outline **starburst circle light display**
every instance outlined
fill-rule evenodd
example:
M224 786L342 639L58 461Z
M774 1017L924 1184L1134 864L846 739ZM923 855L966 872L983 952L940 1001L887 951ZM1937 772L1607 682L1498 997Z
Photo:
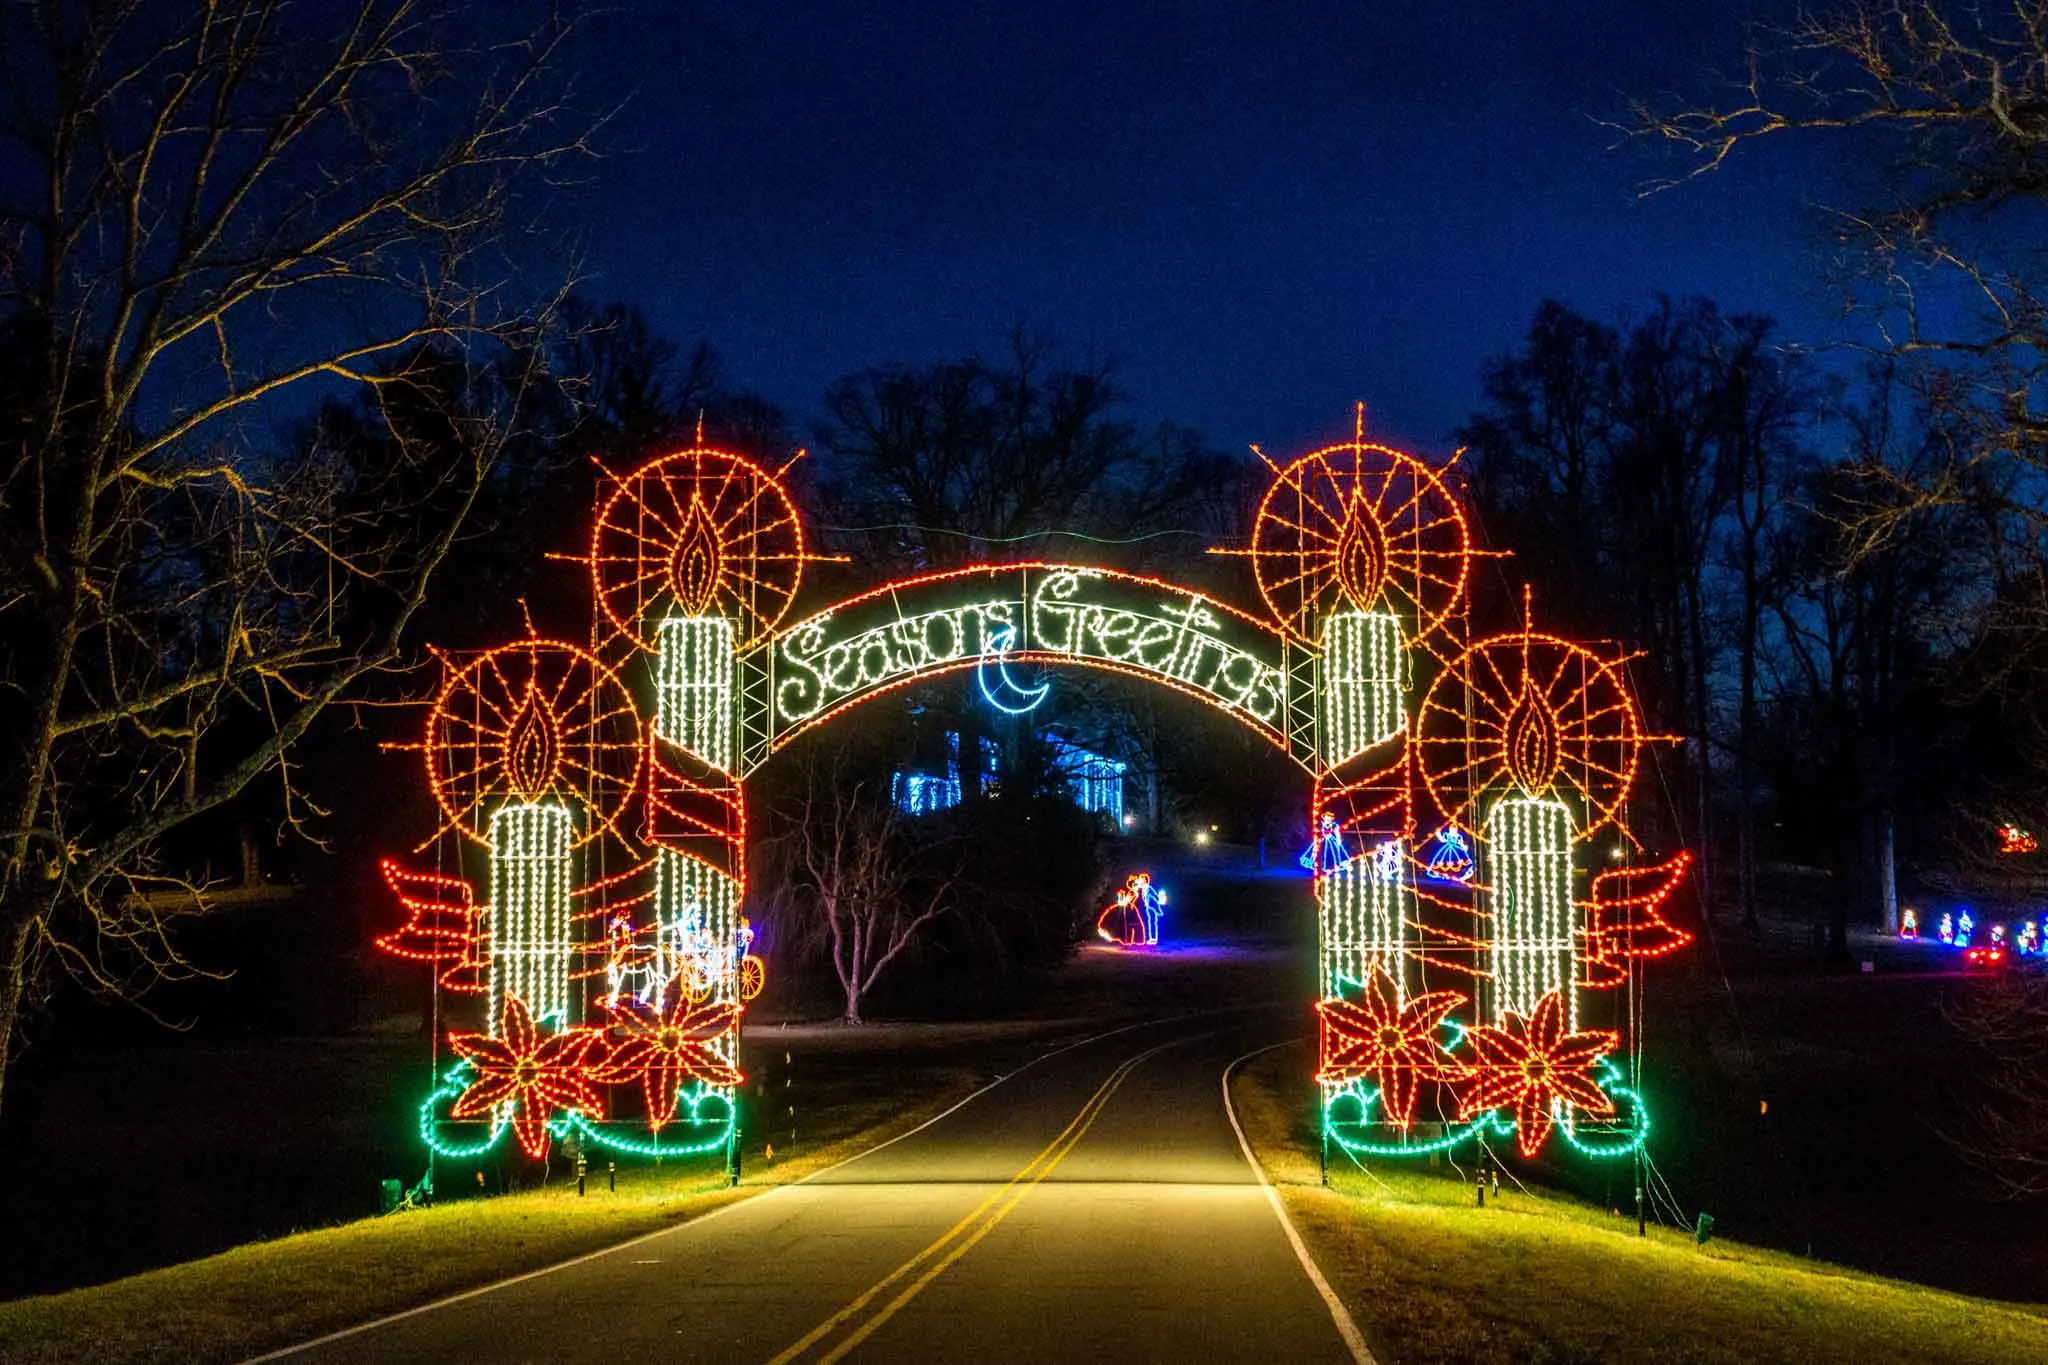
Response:
M636 788L643 748L640 721L629 692L610 669L586 650L559 641L528 639L501 646L451 669L430 713L424 747L431 786L450 827L488 846L491 814L506 802L529 803L571 798L582 813L574 842L580 846L611 828Z
M1579 807L1574 836L1582 841L1616 817L1634 777L1643 735L1639 714L1617 665L1568 640L1526 629L1478 641L1438 674L1424 699L1419 728L1419 762L1430 796L1450 822L1471 829L1483 824L1483 802L1502 795L1559 796Z
M705 448L693 448L646 463L621 480L599 512L590 555L599 605L610 624L648 650L656 650L658 625L668 616L725 616L734 621L742 651L765 637L779 623L795 597L806 557L797 512L776 477L746 459Z
M1345 605L1370 611L1386 596L1411 622L1415 640L1432 633L1461 601L1469 566L1469 533L1457 505L1436 472L1403 452L1358 439L1309 453L1281 469L1258 508L1250 553L1259 590L1274 619L1295 639L1313 645L1322 622L1331 611Z

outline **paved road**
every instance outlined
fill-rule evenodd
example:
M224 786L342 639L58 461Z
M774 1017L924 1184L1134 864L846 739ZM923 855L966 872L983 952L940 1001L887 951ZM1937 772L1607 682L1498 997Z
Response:
M920 1132L817 1177L571 1266L315 1344L290 1358L319 1362L640 1360L735 1362L1140 1361L1342 1362L1354 1359L1242 1153L1224 1107L1219 1078L1230 1060L1281 1035L1278 1019L1238 1014L1139 1026L1041 1058Z

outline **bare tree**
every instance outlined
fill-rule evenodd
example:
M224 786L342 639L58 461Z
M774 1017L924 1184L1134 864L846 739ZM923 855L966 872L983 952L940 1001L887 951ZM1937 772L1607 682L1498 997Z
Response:
M1079 369L1057 363L1049 347L1017 332L1000 363L974 356L921 369L892 366L843 377L825 397L828 421L820 432L832 473L823 492L838 517L865 529L850 533L863 557L915 568L947 568L995 553L1020 555L1042 551L1042 544L1017 545L1018 538L1059 529L1102 530L1094 501L1133 468L1142 451L1133 426L1116 415L1124 399L1107 364Z
M885 973L939 918L956 908L960 886L956 868L933 868L912 844L897 807L877 779L850 780L843 754L813 764L804 774L800 790L783 810L795 878L789 893L828 952L844 995L844 1022L862 1023L861 1003Z
M636 461L689 443L693 423L707 406L722 404L722 360L707 340L701 340L685 354L673 341L656 333L639 308L617 302L598 306L573 298L564 310L562 330L568 355L564 368L574 375L580 411L567 443L583 454L599 450L616 466L629 469Z
M1935 639L1936 654L1963 683L1950 697L2003 711L1999 763L2018 755L2015 789L2037 792L2048 755L2031 721L2048 634L2048 511L2040 491L2047 468L2048 284L2040 277L2041 210L2048 201L2048 2L2035 0L1983 5L1963 0L1831 0L1784 25L1752 29L1745 69L1720 98L1685 107L1637 103L1628 131L1676 152L1680 171L1646 187L1653 192L1718 169L1761 143L1797 142L1806 154L1832 241L1824 267L1864 326L1857 335L1877 356L1870 411L1884 413L1894 392L1910 395L1924 439L1909 440L1911 459L1890 459L1878 425L1852 417L1854 470L1826 488L1828 586L1822 606L1847 614L1811 617L1839 636L1855 687L1846 707L1870 742L1852 777L1892 771L1896 731L1892 679L1908 672L1897 651L1915 644L1897 625L1912 594L1893 591L1933 539L1966 528L1982 541L1970 578L1952 570L1942 588L1952 597L1973 594L1958 613L1974 640ZM1862 843L1883 853L1891 843L1890 809L1869 811ZM2013 802L1995 791L1982 823L2012 817ZM1845 713L1837 695L1822 714Z
M1651 192L1720 168L1743 149L1766 139L1804 138L1815 151L1833 150L1836 181L1815 196L1849 194L1863 202L1828 212L1828 223L1842 248L1844 296L1871 318L1881 350L1951 374L1951 382L1929 386L1976 428L1955 461L1890 490L1874 481L1855 528L1869 545L1896 534L1920 505L1960 503L1972 494L1965 471L1974 462L2013 458L2037 470L2048 467L2048 417L2039 409L2048 367L2048 288L2038 279L2039 211L2048 198L2048 0L1981 5L1955 0L1836 0L1786 26L1752 30L1746 71L1726 101L1673 110L1638 101L1628 131L1676 150L1683 161L1681 174L1651 182Z
M1729 624L1738 666L1734 744L1737 903L1745 926L1758 927L1758 867L1757 792L1761 776L1763 669L1768 614L1784 596L1783 572L1775 552L1787 519L1786 500L1809 462L1800 438L1821 409L1819 388L1802 373L1797 355L1775 354L1767 348L1767 330L1753 324L1734 328L1723 366L1720 457L1727 482L1732 523L1723 539L1723 559L1736 578L1738 605Z
M1539 306L1523 350L1491 360L1483 372L1486 401L1461 434L1472 448L1472 484L1482 520L1497 539L1517 545L1552 612L1583 633L1644 640L1656 668L1651 698L1660 728L1677 729L1691 740L1684 762L1690 773L1688 822L1711 844L1713 777L1721 744L1714 684L1727 634L1735 641L1742 694L1734 766L1742 789L1752 786L1757 635L1762 618L1760 549L1789 452L1787 431L1803 410L1806 387L1796 361L1773 346L1770 319L1723 312L1709 300L1659 298L1651 311L1621 329L1588 319L1553 301ZM1724 632L1720 572L1731 557L1744 588L1743 616ZM1753 841L1744 802L1736 823L1741 864L1751 865Z
M1964 1108L1961 1125L1943 1136L1979 1176L1981 1189L1994 1198L2023 1201L2048 1197L2048 1073L2039 1064L2040 1040L2048 1034L2048 979L2038 975L2009 973L1973 981L1966 995L1943 1008L1951 1024L1980 1052L1982 1098Z
M837 525L835 543L861 563L930 571L988 559L1063 558L1082 546L1089 562L1170 575L1199 585L1220 566L1203 551L1237 529L1233 523L1252 499L1254 458L1220 455L1187 429L1163 422L1147 434L1130 417L1112 364L1070 362L1057 348L1020 330L1011 332L1005 352L990 360L978 355L921 368L887 366L843 377L825 396L827 420L820 428L823 503ZM983 788L982 739L994 737L974 683L960 683L952 719L961 736L964 805L979 806Z
M151 4L53 0L0 7L0 319L8 361L0 437L0 818L0 1080L20 1043L20 1024L64 972L95 990L134 999L153 981L197 970L179 951L176 920L213 908L204 884L184 887L165 841L261 782L291 825L310 814L291 765L291 750L326 710L404 662L408 628L544 378L540 341L560 288L523 289L519 265L493 253L500 225L581 146L555 72L568 29L550 18L511 40L502 15L476 27L412 0L361 0L341 7L259 0ZM376 440L287 444L267 433L353 392Z
M1829 953L1846 958L1848 925L1854 921L1897 927L1893 838L1901 808L1925 822L1932 750L1947 747L1930 713L1936 698L1955 702L1958 656L1982 626L1987 585L2002 554L1996 526L1972 510L1918 501L1904 492L1924 469L1950 461L1957 436L1952 421L1901 386L1892 366L1878 365L1867 376L1859 400L1838 407L1838 429L1847 447L1839 463L1809 469L1782 494L1785 513L1766 556L1774 590L1766 597L1773 625L1759 660L1776 719L1804 727L1796 741L1780 729L1772 745L1781 800L1792 789L1802 794L1796 805L1827 813L1835 883L1828 929ZM1874 481L1910 508L1898 518L1899 533L1870 545L1856 531L1862 508L1872 506Z

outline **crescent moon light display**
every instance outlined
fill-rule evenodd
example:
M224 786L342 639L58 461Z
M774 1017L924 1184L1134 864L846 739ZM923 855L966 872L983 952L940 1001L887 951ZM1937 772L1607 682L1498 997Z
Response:
M1018 685L1007 673L1007 654L1015 643L1016 627L1004 625L991 631L988 648L983 651L977 665L977 675L981 691L991 705L1008 714L1021 715L1035 710L1051 692L1050 684L1042 682L1027 688Z

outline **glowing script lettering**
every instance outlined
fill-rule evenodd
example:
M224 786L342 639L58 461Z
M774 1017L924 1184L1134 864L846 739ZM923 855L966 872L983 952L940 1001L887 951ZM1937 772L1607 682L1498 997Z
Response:
M990 660L1097 665L1167 680L1269 729L1281 725L1288 686L1276 638L1246 630L1235 613L1181 588L1111 571L1022 564L909 580L797 624L777 636L772 653L774 730L778 739L874 691L921 676Z

